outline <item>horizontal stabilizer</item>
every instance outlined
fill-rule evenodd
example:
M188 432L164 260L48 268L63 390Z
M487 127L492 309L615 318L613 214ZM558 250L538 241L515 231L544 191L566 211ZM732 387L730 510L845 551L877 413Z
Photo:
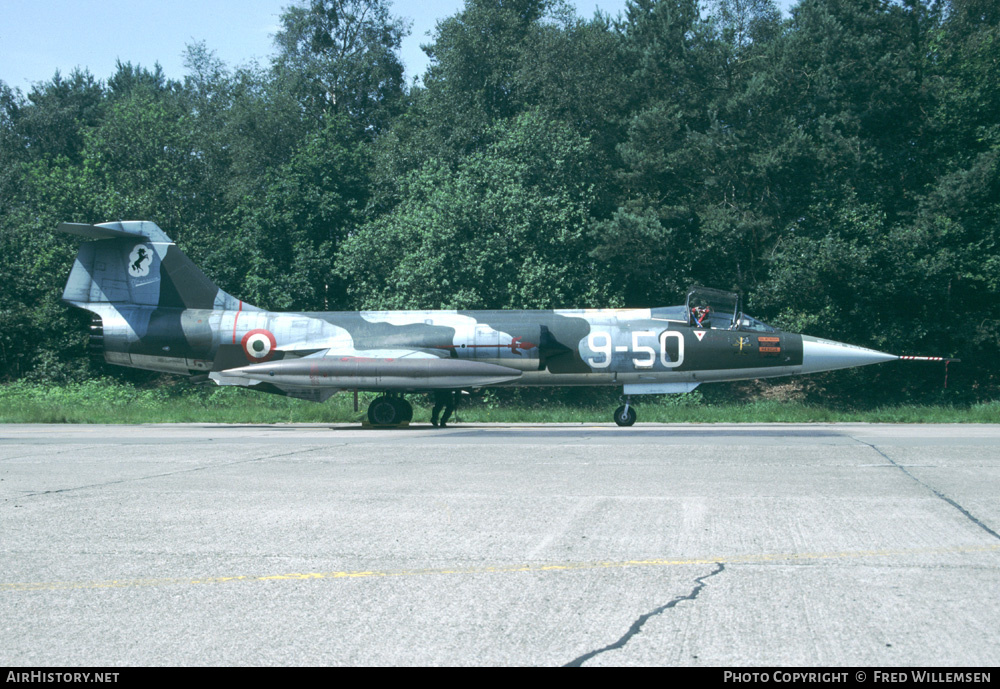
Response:
M145 239L145 237L137 233L129 232L87 224L77 223L61 223L57 229L58 231L85 237L89 239L137 238L138 239Z
M172 243L171 239L154 223L146 221L121 221L95 225L82 223L62 223L57 227L58 231L85 237L92 240L120 238L146 240L157 242Z

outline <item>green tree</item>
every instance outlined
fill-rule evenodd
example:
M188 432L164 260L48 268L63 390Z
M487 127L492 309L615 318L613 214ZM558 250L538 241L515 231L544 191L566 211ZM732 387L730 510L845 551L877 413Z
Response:
M294 83L294 90L313 113L338 113L347 116L361 132L374 136L387 127L403 103L403 66L398 55L402 39L408 34L408 28L401 20L390 17L386 0L310 0L286 8L281 15L281 28L274 38L278 49L275 65L284 78Z
M700 261L710 268L722 264L711 248L699 248L704 186L711 167L703 152L704 133L715 123L713 108L718 70L718 51L711 23L701 18L694 0L637 0L627 5L624 25L624 59L631 71L626 81L626 98L631 105L625 135L616 150L622 160L617 175L622 197L617 211L593 227L594 256L602 259L615 276L625 302L631 305L650 305L681 293L695 271L702 274L698 282L727 286L714 279L718 269L704 275Z
M541 108L552 118L567 124L589 140L600 157L598 162L611 182L613 168L620 166L617 147L623 141L635 91L628 82L632 69L626 52L624 34L608 17L598 14L589 20L579 19L568 9L562 9L547 21L537 22L524 38L522 54L519 58L517 70L512 79L515 92L521 94L522 107Z
M84 343L88 317L63 305L61 301L62 288L76 254L75 244L57 236L53 230L59 222L87 214L95 192L85 169L62 156L16 164L18 183L4 203L0 219L0 273L4 278L0 286L0 315L5 325L0 337L0 379L9 380L27 375L57 381L85 376L87 372Z
M612 289L602 280L600 267L589 255L590 247L586 232L594 199L591 172L594 155L588 143L564 125L532 111L495 126L489 134L496 142L491 149L474 153L455 169L433 160L406 179L404 199L390 214L370 222L346 241L337 264L356 306L364 308L543 308L604 305L613 304Z
M51 80L34 84L27 97L30 107L19 107L15 122L21 159L63 156L75 162L79 161L85 131L102 119L104 88L87 70L74 69L66 79L57 71Z
M234 210L227 223L239 230L240 242L228 247L226 253L228 280L241 282L236 291L247 300L260 306L278 310L331 310L347 308L346 285L332 272L335 253L351 231L360 224L368 193L366 146L354 139L351 127L345 116L329 115L323 128L309 135L287 163L271 170L261 195L246 198Z
M180 85L167 79L159 63L155 63L152 71L138 65L133 66L130 61L123 62L119 59L116 63L116 72L108 81L107 86L111 99L129 96L138 91L154 93L178 89Z
M423 47L432 61L423 81L429 95L419 103L428 109L427 121L437 130L437 139L449 149L460 154L470 152L485 143L483 137L495 122L517 115L524 107L523 94L518 87L518 73L525 58L525 42L552 3L547 0L467 0L462 11L438 23L432 45Z
M102 118L104 89L87 71L75 70L66 80L57 72L52 80L35 84L26 98L0 83L0 273L4 278L0 291L0 316L6 325L0 337L0 378L9 379L31 374L57 380L85 375L86 365L80 357L87 318L69 312L60 302L62 285L76 252L51 232L56 223L91 205L93 190L81 165L86 134Z

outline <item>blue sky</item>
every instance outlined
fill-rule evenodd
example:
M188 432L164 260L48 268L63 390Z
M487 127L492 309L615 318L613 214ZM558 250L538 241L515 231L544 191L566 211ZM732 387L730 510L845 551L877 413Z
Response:
M256 59L265 64L272 50L272 36L278 28L280 11L290 0L77 0L0 0L0 80L27 93L32 82L50 79L57 69L66 75L76 66L88 68L97 79L105 80L115 72L116 59L150 67L158 61L169 78L180 79L184 76L183 53L186 45L201 40L232 68ZM411 34L404 43L402 53L409 82L426 69L426 57L419 46L430 41L429 34L439 20L455 14L464 4L464 0L432 0L417 2L398 0L392 4L392 14L412 21ZM574 0L579 15L590 18L597 8L614 16L625 7L625 0Z

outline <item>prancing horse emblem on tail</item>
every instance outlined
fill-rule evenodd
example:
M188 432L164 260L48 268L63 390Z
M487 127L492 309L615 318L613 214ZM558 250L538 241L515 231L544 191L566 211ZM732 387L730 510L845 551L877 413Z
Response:
M130 275L134 277L143 277L149 274L150 266L152 262L151 250L145 245L140 244L133 249L129 256L130 263L128 269Z

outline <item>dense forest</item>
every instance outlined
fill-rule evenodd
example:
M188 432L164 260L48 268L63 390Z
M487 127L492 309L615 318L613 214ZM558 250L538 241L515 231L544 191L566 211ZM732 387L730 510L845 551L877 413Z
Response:
M779 327L898 353L958 356L945 392L940 365L889 365L818 377L817 394L900 400L996 400L1000 391L1000 8L996 0L803 0L784 18L771 0L630 0L623 15L582 18L560 0L467 0L463 10L439 23L426 49L432 61L419 83L406 84L398 49L407 29L386 0L308 0L284 8L270 64L227 66L204 44L188 45L183 82L167 79L160 68L122 62L106 80L80 70L34 84L26 94L0 81L0 378L59 382L108 375L110 368L87 361L87 316L59 301L78 243L53 231L59 222L155 221L225 290L263 308L283 310L607 307L679 304L692 283L741 292L748 312Z

